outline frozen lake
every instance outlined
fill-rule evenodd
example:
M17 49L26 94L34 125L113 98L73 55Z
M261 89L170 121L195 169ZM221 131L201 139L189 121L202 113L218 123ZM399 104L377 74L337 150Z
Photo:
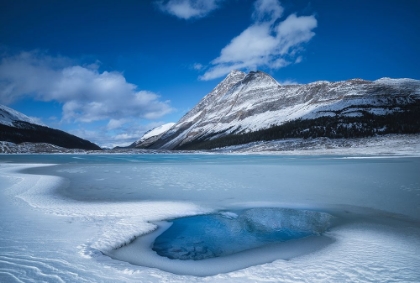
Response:
M160 282L222 282L420 282L420 157L368 157L314 156L190 155L173 154L169 155L0 155L0 282ZM195 229L180 228L199 215L208 215L192 225L214 224L212 228L204 234L213 236L196 249L206 255L210 245L221 242L223 249L217 256L202 256L176 259L171 247L184 245L183 239L168 247L172 234L181 239L190 238L195 240L201 234ZM288 219L287 233L297 233L299 239L274 243L265 228L273 229L274 237L278 237L279 218ZM164 232L175 218L193 216L173 227L175 232ZM242 245L233 246L236 236L251 249L240 250ZM153 243L160 234L162 246L153 248ZM328 227L318 231L328 219ZM260 243L268 237L268 246ZM243 234L245 225L247 231L255 234Z

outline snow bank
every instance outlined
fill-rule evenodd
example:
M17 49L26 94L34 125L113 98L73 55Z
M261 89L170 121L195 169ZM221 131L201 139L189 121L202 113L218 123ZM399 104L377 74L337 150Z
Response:
M69 180L54 176L34 175L23 174L16 172L36 166L53 166L44 164L35 164L31 165L11 165L3 168L2 173L11 174L21 180L6 190L7 193L21 199L34 208L39 209L46 213L58 216L82 218L88 218L95 223L99 220L102 224L100 235L90 241L90 248L102 251L110 250L127 244L137 237L156 229L155 225L148 223L151 221L157 221L170 218L205 213L209 211L190 203L174 202L169 201L165 202L140 202L126 203L104 202L94 203L75 201L56 194L56 190L69 186ZM88 253L94 253L87 246L83 246L83 250Z
M57 282L366 282L418 282L420 278L420 237L419 212L420 182L418 172L418 158L362 159L284 157L192 156L172 156L162 163L163 157L153 155L153 160L161 158L159 164L134 156L124 157L126 161L98 157L91 162L73 159L59 166L40 168L46 164L0 164L0 282L32 282L36 281ZM310 210L314 206L342 219L314 242L309 238L242 252L223 257L193 262L172 260L159 256L149 248L162 229L155 229L166 219L212 212L225 208L224 217L241 217L234 209L280 206ZM144 262L136 262L116 260L104 255L120 246L125 246L117 250ZM87 196L81 191L89 191L105 195L100 199L76 199L72 196ZM37 168L49 176L28 174L28 168ZM263 222L262 227L276 228L280 226L274 221ZM275 212L269 209L264 211L265 219L271 219ZM180 275L183 269L192 272L197 276ZM119 194L128 194L129 198L115 199ZM226 272L211 276L201 272ZM246 219L259 218L251 211ZM105 162L110 162L106 172L101 168ZM128 245L136 237L134 249ZM75 195L59 193L63 189ZM166 272L158 263L167 266ZM13 161L13 156L8 156L7 161ZM83 178L83 186L77 187ZM97 184L102 190L95 191Z

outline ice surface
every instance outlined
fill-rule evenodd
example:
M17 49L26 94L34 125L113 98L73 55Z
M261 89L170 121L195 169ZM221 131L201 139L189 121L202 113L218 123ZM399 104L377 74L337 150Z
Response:
M155 240L172 225L168 222L158 222L159 229L153 232L138 238L131 244L108 252L106 254L117 260L125 261L135 265L156 268L179 275L210 276L241 270L255 265L259 265L278 260L286 260L316 252L335 242L332 238L323 236L311 236L296 240L291 240L284 242L275 242L263 245L253 249L248 249L219 257L208 258L199 260L187 260L171 259L159 255L151 249ZM224 242L218 244L226 246ZM240 245L236 244L237 248Z
M420 282L420 268L420 158L367 158L275 156L147 155L143 156L47 155L0 155L0 282L293 282ZM311 211L324 211L337 217L340 221L322 236L313 236L249 250L221 257L201 260L175 260L157 255L151 248L151 244L161 231L159 221L220 211L225 211L223 218L232 220L241 218L242 210L251 212L254 207L280 207ZM128 260L117 260L105 255L119 246ZM134 249L127 245L136 239L147 239ZM145 262L133 265L128 257L138 259L140 253ZM279 226L275 223L261 225L260 230ZM185 270L196 271L195 276L187 276ZM40 167L40 163L57 165ZM253 219L252 212L246 217ZM267 220L271 212L267 209Z
M329 227L331 215L325 213L312 211L276 208L253 208L245 211L235 218L226 217L226 215L215 214L187 217L174 220L172 225L154 241L153 248L158 254L172 259L195 260L224 256L276 242L282 242L314 235L319 235Z
M332 216L327 213L304 210L277 208L255 208L237 212L226 211L219 213L186 217L175 219L170 222L159 222L160 229L152 233L138 238L130 244L106 253L113 258L144 266L154 267L178 274L206 276L229 272L280 259L289 259L307 254L323 248L334 242L332 238L321 236L331 224Z

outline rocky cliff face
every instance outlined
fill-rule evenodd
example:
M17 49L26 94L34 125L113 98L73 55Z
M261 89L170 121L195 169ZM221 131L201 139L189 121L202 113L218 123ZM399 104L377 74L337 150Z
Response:
M374 81L368 81L357 79L339 82L317 82L304 85L281 85L266 73L257 71L247 74L237 71L232 71L214 90L207 95L189 112L177 123L150 146L152 148L163 148L167 149L182 148L189 144L218 139L226 136L245 134L284 125L292 121L318 121L323 117L337 121L336 127L345 125L348 121L361 121L356 127L363 127L363 122L366 117L383 117L408 111L417 113L420 99L420 81L409 79L393 79L385 78ZM301 129L302 135L306 129Z
M191 110L177 123L168 131L163 135L155 143L150 146L153 148L159 148L172 149L179 145L197 138L203 136L203 129L201 125L218 122L216 121L212 122L208 121L210 117L214 118L214 114L218 114L222 115L226 110L224 105L219 103L232 88L246 77L245 73L238 71L233 71L208 94Z

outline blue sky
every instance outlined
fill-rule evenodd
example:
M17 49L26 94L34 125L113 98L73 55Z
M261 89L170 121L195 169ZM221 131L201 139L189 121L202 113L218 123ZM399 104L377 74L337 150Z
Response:
M281 83L307 83L318 80L336 81L357 78L373 80L383 77L420 79L420 35L420 0L377 1L317 0L310 1L294 0L162 0L158 1L66 0L25 0L1 0L0 8L0 104L7 105L52 127L61 129L90 140L102 146L126 145L137 139L147 130L163 123L177 121L233 69L247 71L259 69L270 74Z

